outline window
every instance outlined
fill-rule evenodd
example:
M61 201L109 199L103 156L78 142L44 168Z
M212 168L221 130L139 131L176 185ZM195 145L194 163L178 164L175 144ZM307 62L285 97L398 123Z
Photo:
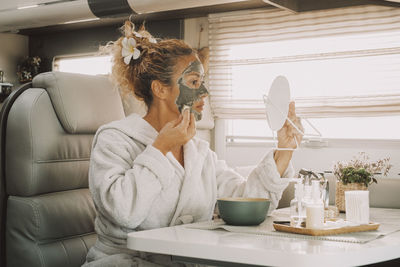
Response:
M396 127L400 122L400 21L396 20L400 13L398 8L375 6L362 6L294 14L274 8L214 14L209 15L210 63L210 79L211 103L217 118L229 120L227 136L273 136L266 124L262 95L267 93L274 78L282 74L288 78L291 88L291 96L296 102L297 113L302 117L308 118L326 138L400 139Z
M84 55L79 56L63 56L55 57L53 64L53 70L58 71L65 72L78 73L92 75L103 74L103 75L111 73L111 56L104 56Z
M308 119L321 133L324 138L339 139L380 139L393 140L400 139L399 133L397 129L400 124L400 116L386 116L382 117L354 117L332 118L320 118ZM257 141L265 141L265 137L272 138L272 133L265 120L255 120L233 119L228 121L227 130L227 135L231 140L244 141L248 140ZM304 123L303 124L307 133L315 133L311 127L308 124Z

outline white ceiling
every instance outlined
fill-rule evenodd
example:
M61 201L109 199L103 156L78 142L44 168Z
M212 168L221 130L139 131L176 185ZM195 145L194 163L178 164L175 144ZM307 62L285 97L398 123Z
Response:
M36 28L74 23L79 23L83 21L91 21L99 19L92 10L93 7L89 6L88 0L1 0L0 11L0 32L10 32L15 33L22 29ZM243 2L244 3L249 0L157 0L128 0L129 7L135 6L135 11L140 14L148 14L153 12L157 12L205 6L209 6ZM20 7L32 7L22 9ZM35 7L31 6L39 5ZM107 18L101 20L107 20Z
M88 0L0 0L0 32L17 32L22 29L37 28L53 25L61 25L72 22L94 20L100 21L94 14L89 6ZM165 0L127 0L132 9L139 13L148 14L154 12L164 11L196 7L201 6L210 6L218 4L225 4L241 2L245 4L247 2L257 2L253 0ZM399 5L400 0L380 0L381 3L397 2L390 5ZM264 0L264 2L282 3L286 1L278 0ZM23 7L31 6L34 5L40 5L34 8L17 9ZM101 19L101 21L108 20L106 19ZM295 1L302 1L300 0L292 0Z
M69 1L61 0L57 1L51 0L18 0L14 2L14 0L0 0L7 2L0 8L0 32L18 32L18 30L28 28L36 28L51 25L57 25L72 21L77 21L91 19L97 19L91 11L86 0L79 0ZM40 4L36 8L17 9L17 7L22 7ZM7 4L8 9L4 9Z
M16 9L19 7L29 6L33 5L44 4L48 3L64 1L65 0L1 0L0 11L1 12L2 11Z

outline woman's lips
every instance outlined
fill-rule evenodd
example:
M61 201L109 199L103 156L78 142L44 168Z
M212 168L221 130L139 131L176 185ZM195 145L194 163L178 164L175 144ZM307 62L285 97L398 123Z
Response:
M200 104L193 107L198 110L203 110L204 104L203 102L202 104Z

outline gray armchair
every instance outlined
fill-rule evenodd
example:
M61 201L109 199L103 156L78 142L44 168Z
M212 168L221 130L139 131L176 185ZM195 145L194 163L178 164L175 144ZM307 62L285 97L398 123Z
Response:
M112 86L106 77L54 72L40 74L34 78L33 82L22 87L11 95L3 105L1 116L1 144L0 165L1 185L0 189L1 229L0 266L79 266L85 261L86 253L96 240L93 223L95 216L95 211L88 187L88 170L92 139L98 127L104 123L125 117L119 93Z

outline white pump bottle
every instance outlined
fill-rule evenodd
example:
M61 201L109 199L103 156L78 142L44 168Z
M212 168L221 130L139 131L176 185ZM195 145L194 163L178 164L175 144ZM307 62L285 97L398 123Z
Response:
M311 200L308 204L307 202L306 211L306 227L312 229L322 229L324 226L324 204L321 197L320 182L317 180L313 180L312 183L312 196Z

